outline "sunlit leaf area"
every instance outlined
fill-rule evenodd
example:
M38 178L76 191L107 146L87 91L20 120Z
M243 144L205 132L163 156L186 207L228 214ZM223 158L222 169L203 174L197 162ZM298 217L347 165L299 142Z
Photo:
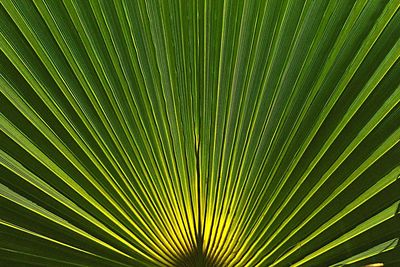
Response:
M9 267L27 266L240 267L295 266L400 266L400 0L0 0L0 266Z

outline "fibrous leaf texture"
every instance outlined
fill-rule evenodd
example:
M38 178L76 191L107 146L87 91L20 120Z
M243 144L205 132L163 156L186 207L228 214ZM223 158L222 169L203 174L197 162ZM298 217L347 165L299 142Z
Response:
M400 168L400 0L74 0L0 0L0 171L0 266L168 266L209 267L318 266L400 266L399 236Z

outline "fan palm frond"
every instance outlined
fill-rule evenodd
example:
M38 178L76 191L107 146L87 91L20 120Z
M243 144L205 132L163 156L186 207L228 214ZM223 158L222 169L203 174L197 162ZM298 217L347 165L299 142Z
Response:
M149 0L2 0L0 7L0 86L1 90L0 193L0 266L293 266L400 265L399 237L400 169L400 2L396 0L321 1L311 0L173 0L169 1Z

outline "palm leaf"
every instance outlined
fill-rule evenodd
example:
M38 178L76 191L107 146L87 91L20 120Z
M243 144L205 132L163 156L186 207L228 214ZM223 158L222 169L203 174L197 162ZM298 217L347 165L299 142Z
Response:
M369 1L296 1L292 0L156 1L2 0L0 11L1 164L0 187L0 266L17 266L324 266L363 265L377 263L399 265L400 119L400 2L395 0Z

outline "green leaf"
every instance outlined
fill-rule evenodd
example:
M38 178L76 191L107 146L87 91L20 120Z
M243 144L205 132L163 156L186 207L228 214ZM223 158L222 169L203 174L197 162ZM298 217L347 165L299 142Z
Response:
M400 2L395 0L370 1L218 0L147 0L86 0L3 0L0 4L0 172L0 266L271 266L358 266L371 264L398 265L400 188Z

